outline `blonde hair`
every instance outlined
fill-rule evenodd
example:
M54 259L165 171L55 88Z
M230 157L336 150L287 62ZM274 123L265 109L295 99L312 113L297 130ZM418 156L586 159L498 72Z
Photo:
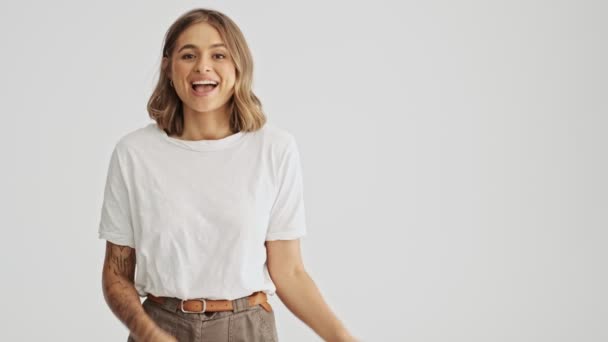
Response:
M240 29L229 17L215 10L200 8L189 11L179 17L170 27L165 35L162 53L162 57L168 57L168 63L161 63L158 82L147 104L147 110L150 117L156 121L158 125L170 135L181 135L184 129L183 106L182 102L175 91L170 85L166 70L171 68L171 55L176 46L179 35L189 27L194 24L206 22L215 28L226 45L235 65L236 75L233 95L229 101L230 127L233 132L246 131L255 131L261 128L266 122L266 117L263 112L261 102L252 90L253 74L253 60L250 50Z

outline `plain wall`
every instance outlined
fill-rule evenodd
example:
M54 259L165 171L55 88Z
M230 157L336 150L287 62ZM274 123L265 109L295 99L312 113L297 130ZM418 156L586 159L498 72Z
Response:
M608 4L603 1L308 1L294 2L272 1L131 1L5 1L0 4L0 94L2 106L1 162L2 248L2 300L0 341L123 341L129 334L102 299L101 278L105 241L97 238L103 190L110 154L119 137L150 122L145 107L158 76L162 39L171 22L192 7L210 7L224 12L237 22L251 47L255 60L254 91L260 97L269 120L295 134L303 165L308 234L301 242L305 265L335 313L363 341L547 342L608 340L608 252L605 246L608 238L608 66ZM320 341L318 337L283 306L276 296L272 298L281 341Z

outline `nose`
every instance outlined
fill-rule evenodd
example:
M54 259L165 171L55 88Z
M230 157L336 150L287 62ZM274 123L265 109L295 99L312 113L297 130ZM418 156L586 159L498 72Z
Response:
M196 66L196 70L197 72L206 71L204 72L211 70L211 65L210 67L211 61L208 57L204 57L203 55L203 57L199 59L199 61Z

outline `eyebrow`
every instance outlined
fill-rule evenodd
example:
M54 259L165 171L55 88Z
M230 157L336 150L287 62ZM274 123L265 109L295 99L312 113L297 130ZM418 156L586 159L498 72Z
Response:
M187 44L183 46L178 50L178 53L185 49L190 49L188 48L195 49L199 50L198 46L197 46L193 44ZM210 44L209 48L221 47L225 47L227 46L223 43L216 43L211 45Z

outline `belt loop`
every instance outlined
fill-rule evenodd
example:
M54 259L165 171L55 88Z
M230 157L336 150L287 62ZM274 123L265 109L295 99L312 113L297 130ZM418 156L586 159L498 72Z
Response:
M181 300L178 298L170 298L172 299L165 302L165 307L174 312L180 311L181 305Z
M243 297L235 299L232 302L233 308L233 312L236 313L243 311L248 308L248 298L246 297Z
M163 296L164 300L162 304L154 302L152 304L157 305L166 310L168 310L172 312L177 312L180 308L180 306L181 300L177 298L173 297L164 297ZM146 298L147 301L152 301L148 298Z
M179 310L180 304L181 301L177 298L171 297L165 297L164 303L160 304L161 308L162 307L166 310L168 310L172 312L175 312Z

